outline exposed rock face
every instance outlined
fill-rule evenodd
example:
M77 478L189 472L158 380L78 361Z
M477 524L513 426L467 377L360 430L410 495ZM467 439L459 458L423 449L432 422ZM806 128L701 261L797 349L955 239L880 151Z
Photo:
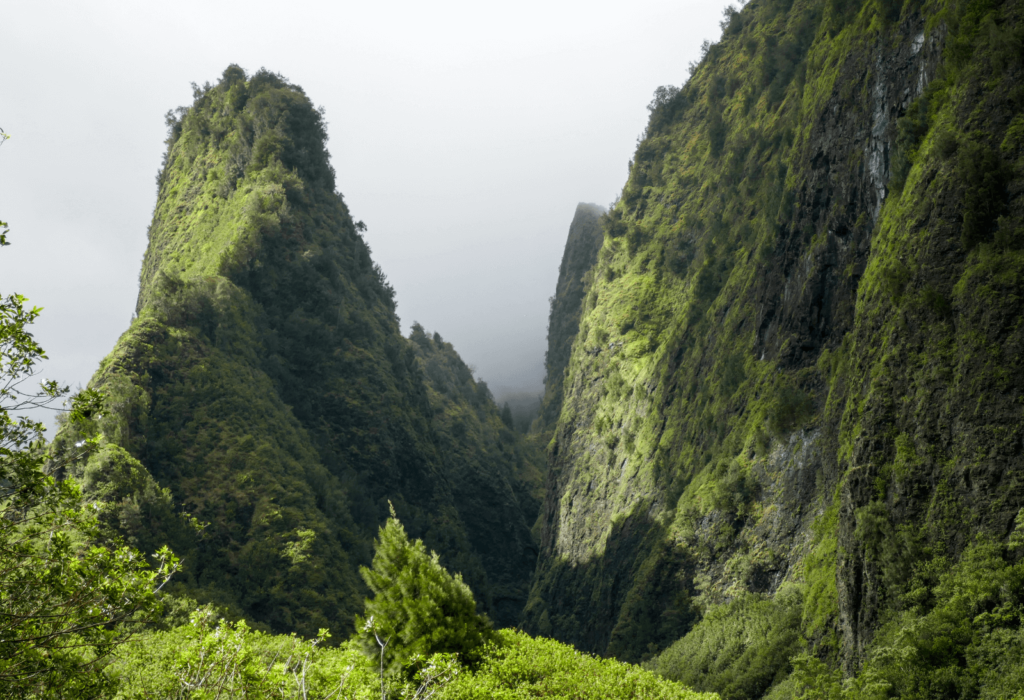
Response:
M1018 48L1001 49L1000 31L1017 32L1016 3L993 10L992 28L980 30L974 11L936 6L808 3L751 2L735 17L686 86L656 102L621 198L609 217L564 382L564 404L555 434L538 573L525 616L528 629L628 659L646 658L684 634L707 606L746 591L771 595L786 581L800 585L805 606L800 631L823 655L838 654L849 673L860 662L884 611L897 605L915 565L941 553L955 557L978 533L1005 539L1024 497L1023 433L1016 405L1024 395L1021 213L1024 84Z
M344 631L361 608L363 587L355 568L369 561L373 539L391 501L410 533L441 553L444 564L461 573L499 622L515 620L522 605L535 551L516 493L520 476L478 452L449 459L439 448L431 396L414 344L400 336L392 292L336 187L325 147L325 122L301 89L263 70L250 77L232 65L218 84L197 90L195 103L174 117L141 279L137 316L92 381L111 395L111 409L95 428L105 434L106 450L79 470L88 474L146 472L182 507L209 525L199 536L165 525L186 566L180 581L192 595L279 630L314 635L321 626ZM455 502L461 479L471 480L479 501L500 504L501 527L495 529ZM126 528L136 541L151 542L156 523L135 517ZM117 496L161 512L156 501L124 484ZM493 413L493 402L484 388L476 403ZM482 442L498 440L486 425Z

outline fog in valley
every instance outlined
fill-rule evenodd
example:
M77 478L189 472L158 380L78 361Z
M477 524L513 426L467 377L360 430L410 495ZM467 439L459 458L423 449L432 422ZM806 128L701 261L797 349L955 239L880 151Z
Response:
M0 294L19 292L46 310L34 328L49 355L43 373L71 385L84 385L131 320L166 133L164 113L192 101L191 83L215 82L231 62L251 72L265 66L304 88L315 104L325 107L337 184L395 290L404 333L416 321L447 339L500 399L520 405L541 392L547 315L568 228L578 201L609 204L620 192L655 87L684 82L705 38L717 39L724 2L641 0L630 3L572 2L464 3L268 2L84 3L17 1L4 3L6 70L0 92L0 125L12 138L0 148L0 218L10 224L12 246L0 252Z

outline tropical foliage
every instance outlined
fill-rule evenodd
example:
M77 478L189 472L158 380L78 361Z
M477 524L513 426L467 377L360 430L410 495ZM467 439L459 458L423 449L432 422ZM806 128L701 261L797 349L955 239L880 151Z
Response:
M571 698L579 700L600 700L620 698L631 698L649 700L717 700L715 693L698 693L643 669L611 659L597 658L550 639L534 638L520 631L501 630L498 641L486 648L480 668L459 675L438 697L454 700L526 700L530 698Z
M585 649L637 661L658 657L656 668L732 697L791 692L812 657L838 676L883 672L871 654L895 644L889 625L936 619L957 586L925 577L937 601L910 614L915 577L935 566L953 570L980 540L1001 547L1024 500L1020 398L1022 394L1024 177L1024 24L1018 0L915 0L891 2L757 0L723 16L723 32L681 86L658 90L620 198L603 219L604 239L590 278L564 379L538 568L525 615L526 630L573 641ZM990 679L910 691L915 677L953 675L937 657L917 650L891 693L998 694ZM979 643L992 660L942 658L966 679L987 664L1011 667L1016 652ZM1012 638L1018 625L1012 617L994 636L971 626L971 639ZM949 647L966 654L967 629Z
M899 609L881 626L867 650L865 661L860 671L847 678L812 655L805 654L795 657L794 687L803 695L830 700L868 700L891 697L919 700L930 698L1024 698L1024 558L1024 509L1007 544L982 537L965 550L956 563L941 555L917 565Z
M302 89L274 73L229 67L217 83L195 88L193 105L172 113L136 316L86 390L70 400L52 444L29 413L69 396L55 381L26 390L44 353L28 330L39 313L17 294L0 299L0 696L166 698L627 698L1024 699L1024 431L1020 418L1024 347L1024 5L1018 0L755 0L723 14L721 42L706 42L684 85L658 88L622 194L607 212L582 204L574 220L551 310L546 390L534 435L523 438L510 405L499 411L488 389L441 336L414 324L409 339L400 336L394 293L336 187L326 147L326 122ZM492 624L573 641L579 648Z
M409 541L403 526L393 514L379 532L372 567L359 570L373 596L365 601L364 617L356 617L356 627L368 655L380 654L382 673L413 675L434 654L443 653L456 654L465 663L477 662L484 642L494 638L489 619L479 613L472 593L459 574L453 576L446 571L435 552L428 553L421 540Z
M53 458L43 439L44 425L25 412L45 408L69 392L54 381L43 381L38 389L27 388L45 354L28 329L41 310L27 306L25 298L14 293L0 300L0 695L7 697L91 697L108 684L102 668L110 655L160 609L157 593L177 569L177 558L163 546L150 559L119 540L84 499L76 481L61 477L67 463ZM102 407L102 396L86 391L72 400L68 420L77 423ZM8 245L6 224L0 223L0 246ZM77 447L80 454L93 449L96 443L84 442Z
M136 317L89 384L109 395L109 409L85 425L66 426L56 438L56 449L70 453L76 443L103 435L102 448L68 467L111 523L140 548L167 542L187 563L174 590L281 632L316 636L318 629L347 627L359 611L364 590L357 569L371 560L373 537L391 502L413 535L421 538L472 586L494 618L513 622L524 604L535 549L528 529L538 508L530 487L520 482L537 469L523 462L522 438L489 419L496 410L486 387L445 397L451 412L483 416L478 443L451 454L440 449L446 421L438 420L416 345L401 337L393 292L364 238L365 224L353 219L336 186L327 151L325 118L301 88L264 69L250 75L230 65L216 83L195 87L193 104L169 114L167 148L141 278ZM479 520L480 502L496 502L515 537L501 537ZM174 512L183 507L205 525L201 532L182 527ZM469 483L474 497L461 500L452 492ZM504 464L489 458L501 451Z
M292 635L273 635L251 628L245 621L227 622L208 606L194 608L186 624L136 638L120 650L118 660L107 668L113 696L124 700L148 698L316 698L346 700L381 700L563 698L715 700L718 696L691 692L681 685L640 668L609 659L599 659L552 640L531 637L517 630L492 631L486 618L476 612L472 593L459 578L446 571L420 541L410 541L394 516L380 530L373 568L362 571L375 595L366 601L365 616L350 640L330 647L327 629L308 641Z

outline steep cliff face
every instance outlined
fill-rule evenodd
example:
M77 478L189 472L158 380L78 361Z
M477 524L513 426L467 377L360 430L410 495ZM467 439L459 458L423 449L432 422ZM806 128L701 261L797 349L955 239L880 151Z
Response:
M555 293L551 300L548 328L548 345L545 358L545 392L540 410L538 428L542 432L553 429L558 419L562 404L564 374L569 362L573 343L578 332L580 315L584 298L591 282L588 274L596 262L603 239L603 231L599 220L605 209L596 204L579 203L570 226L560 267Z
M497 618L515 617L509 610L523 603L522 575L510 582L506 563L494 561L493 540L510 558L532 560L533 547L512 489L518 474L488 474L492 466L475 454L456 464L447 462L432 424L434 410L414 344L400 336L392 291L334 186L321 116L301 89L264 70L250 77L233 65L218 83L196 90L195 103L170 118L170 136L142 273L136 317L92 381L110 395L110 410L96 422L105 447L80 469L114 496L125 532L145 543L165 532L186 563L181 581L193 596L218 603L274 629L314 634L321 627L345 628L361 604L362 585L354 569L369 558L372 539L391 502L413 535L422 538L487 601L501 601ZM511 521L503 529L471 537L455 500L460 478L473 478L482 498L502 502ZM174 503L207 524L200 534L191 533L168 517L164 487ZM130 472L152 495L123 483ZM163 513L162 518L126 517L135 513ZM65 431L65 444L79 438Z
M682 89L660 89L620 200L604 220L605 235L564 381L564 402L553 445L538 573L526 612L527 628L631 660L648 657L682 636L715 604L749 599L789 611L772 618L792 631L778 663L731 697L756 697L785 676L795 639L806 638L814 655L854 673L887 613L905 609L916 574L955 560L980 535L1004 542L1024 501L1021 349L1024 342L1022 203L1024 125L1020 5L1016 2L841 2L754 0L726 20L723 34ZM731 608L748 616L760 603Z

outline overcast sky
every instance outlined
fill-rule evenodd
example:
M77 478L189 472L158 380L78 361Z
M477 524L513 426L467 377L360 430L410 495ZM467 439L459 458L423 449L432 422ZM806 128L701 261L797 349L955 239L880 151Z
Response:
M541 392L548 306L572 214L578 201L607 204L620 193L652 93L661 84L682 84L704 38L717 39L724 1L637 0L614 2L216 2L60 2L7 0L3 6L4 63L0 85L0 126L13 136L0 150L0 217L11 225L13 246L0 252L0 293L20 292L45 309L35 333L50 355L43 373L72 385L85 384L131 320L165 134L164 113L192 101L190 83L216 82L226 65L235 62L250 72L264 66L298 84L326 111L336 181L355 218L368 224L367 241L395 289L404 333L415 320L448 339L498 396L509 389Z

